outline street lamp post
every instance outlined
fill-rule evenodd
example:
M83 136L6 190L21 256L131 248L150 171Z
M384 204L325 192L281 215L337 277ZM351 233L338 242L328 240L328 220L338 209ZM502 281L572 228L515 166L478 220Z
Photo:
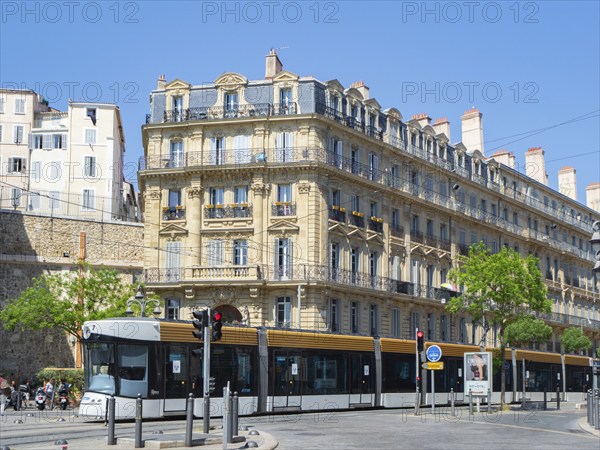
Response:
M592 226L593 232L590 242L593 251L595 245L600 245L600 221L595 221ZM593 284L593 290L595 291L597 287L597 273L600 272L600 249L596 254L596 259L594 267L592 268ZM600 377L600 374L597 373L594 365L592 369L592 374L593 388L595 393L598 386L598 381ZM597 353L597 348L595 349ZM593 355L594 357L597 355Z
M133 310L131 308L131 304L135 303L139 305L141 309L141 317L146 317L146 306L152 304L156 305L153 311L153 315L159 315L161 312L159 307L160 303L159 300L153 299L146 299L144 289L142 285L139 285L136 293L134 297L127 301L127 306L126 313L129 317L133 314Z

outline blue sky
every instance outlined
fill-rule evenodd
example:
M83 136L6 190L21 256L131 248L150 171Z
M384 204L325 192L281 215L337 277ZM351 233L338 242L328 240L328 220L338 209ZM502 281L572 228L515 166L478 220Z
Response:
M297 2L289 1L223 2L114 2L38 2L2 1L0 35L0 85L32 88L44 94L56 108L66 109L68 99L116 102L121 107L126 137L126 177L134 180L138 159L143 153L140 128L149 109L148 96L161 72L170 80L180 78L194 84L212 81L223 72L236 71L251 79L264 78L264 58L270 48L277 48L285 68L302 76L311 75L323 81L336 78L347 88L353 81L364 80L383 108L397 107L407 121L413 114L425 112L432 118L446 116L452 125L451 142L460 141L460 115L474 105L484 114L485 154L503 147L513 152L521 166L526 149L540 145L545 151L550 186L556 188L558 168L569 164L577 169L578 200L585 203L585 186L600 179L600 92L600 1L484 2Z

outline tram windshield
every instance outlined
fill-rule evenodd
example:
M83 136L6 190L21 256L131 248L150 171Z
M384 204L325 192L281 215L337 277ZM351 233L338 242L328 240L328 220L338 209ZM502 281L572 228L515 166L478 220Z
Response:
M104 343L88 343L86 347L87 349L87 363L85 366L85 383L89 391L111 394L115 392L115 383L114 372L115 368L114 359L114 344Z

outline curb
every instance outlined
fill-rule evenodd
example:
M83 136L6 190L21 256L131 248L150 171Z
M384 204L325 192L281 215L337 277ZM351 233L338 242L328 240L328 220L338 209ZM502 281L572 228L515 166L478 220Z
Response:
M587 416L586 418L585 416L580 418L578 423L579 423L580 428L587 433L588 433L599 438L600 438L600 430L596 430L594 427L590 426L587 422Z

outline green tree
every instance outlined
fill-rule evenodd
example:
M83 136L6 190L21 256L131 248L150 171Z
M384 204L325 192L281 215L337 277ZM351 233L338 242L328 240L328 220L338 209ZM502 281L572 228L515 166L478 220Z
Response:
M566 353L590 348L592 344L589 338L585 336L581 328L577 327L570 327L565 330L560 337L561 346Z
M522 346L530 342L542 343L549 340L552 335L552 328L549 326L542 320L529 315L519 317L515 322L507 325L505 335L506 343L515 346Z
M474 320L486 324L486 331L491 326L496 326L503 368L506 359L505 352L507 343L506 334L507 327L516 322L524 315L534 311L551 312L551 302L546 298L547 291L542 275L537 265L538 259L530 255L524 258L517 252L512 249L503 248L500 252L493 254L481 243L472 245L467 256L461 258L458 265L450 271L449 278L458 285L464 287L462 294L451 299L446 307L453 314L467 312ZM504 407L506 386L505 371L501 369L501 403Z
M125 315L127 300L132 297L135 291L133 287L123 282L115 270L106 268L94 269L82 264L79 271L41 276L33 279L32 286L23 291L18 298L10 300L0 312L0 320L6 330L13 330L18 327L33 330L59 329L79 340L81 327L85 321Z

